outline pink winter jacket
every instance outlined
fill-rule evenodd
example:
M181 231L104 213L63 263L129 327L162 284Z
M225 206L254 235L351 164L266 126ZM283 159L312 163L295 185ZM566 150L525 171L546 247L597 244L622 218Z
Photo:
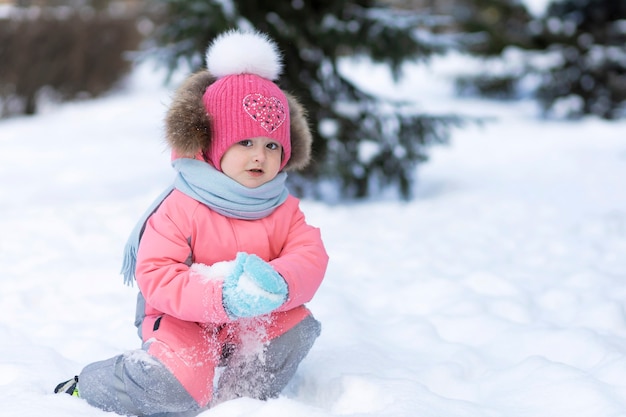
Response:
M217 262L233 260L238 252L245 252L257 255L272 265L288 284L288 300L276 311L287 311L298 307L311 300L321 283L328 263L328 256L323 245L319 229L311 226L306 223L297 198L291 196L269 216L258 220L243 220L230 218L217 213L204 205L175 189L148 220L138 249L136 279L145 301L145 318L142 327L152 326L157 317L163 314L170 315L180 320L217 325L230 322L222 303L222 282L218 279L209 280L189 267L193 264L212 265Z

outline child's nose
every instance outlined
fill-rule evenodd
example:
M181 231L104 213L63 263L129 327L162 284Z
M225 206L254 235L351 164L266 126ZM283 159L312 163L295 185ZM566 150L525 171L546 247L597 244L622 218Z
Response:
M265 160L265 154L264 149L260 148L256 148L254 151L253 155L253 159L256 161L257 161L261 162Z

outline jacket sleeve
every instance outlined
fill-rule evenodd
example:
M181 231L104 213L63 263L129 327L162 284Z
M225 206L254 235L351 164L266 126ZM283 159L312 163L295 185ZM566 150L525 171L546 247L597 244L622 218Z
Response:
M147 304L164 313L185 321L220 323L230 321L222 305L222 282L218 280L211 280L191 268L193 260L190 242L192 227L193 212L189 212L189 205L184 207L169 203L167 198L162 205L148 220L138 249L136 279Z
M320 230L306 223L305 216L297 205L289 227L287 239L281 251L280 256L269 263L281 274L288 284L289 292L287 302L280 307L277 311L285 311L297 307L310 301L320 286L325 274L329 259L322 240Z

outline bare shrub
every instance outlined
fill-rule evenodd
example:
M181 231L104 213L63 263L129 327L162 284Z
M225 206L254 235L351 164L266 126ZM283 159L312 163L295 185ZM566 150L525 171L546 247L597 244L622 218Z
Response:
M98 13L67 9L61 10L27 9L15 13L7 18L0 19L0 98L3 104L2 112L4 116L17 113L36 114L38 96L43 90L52 91L61 101L83 96L98 96L114 87L130 69L131 63L125 53L138 50L141 37L137 30L134 18L129 16L112 16L103 12Z

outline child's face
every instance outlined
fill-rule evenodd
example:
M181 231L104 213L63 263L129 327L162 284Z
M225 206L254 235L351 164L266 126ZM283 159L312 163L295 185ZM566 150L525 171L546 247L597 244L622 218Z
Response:
M283 151L280 143L272 139L265 137L258 137L242 140L232 145L224 154L220 163L223 173L243 186L250 188L255 188L260 186L275 178L280 169Z

